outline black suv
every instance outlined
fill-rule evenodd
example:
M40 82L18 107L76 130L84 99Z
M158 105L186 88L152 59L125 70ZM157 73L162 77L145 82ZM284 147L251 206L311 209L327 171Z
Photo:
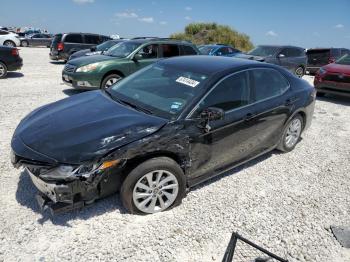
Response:
M286 46L264 45L260 45L255 48L246 54L240 54L236 56L236 57L249 59L278 65L283 67L290 71L294 74L299 77L303 76L305 72L307 64L307 57L305 53L305 49L300 47L292 46Z
M306 53L307 55L308 60L307 67L307 71L311 74L315 74L320 68L321 67L334 62L346 54L350 54L350 50L349 49L341 48L314 48L312 49L308 49Z
M83 49L88 49L104 42L111 39L110 37L102 35L97 34L85 33L66 33L62 34L56 34L53 39L51 45L49 57L53 60L63 60L67 61L73 53Z

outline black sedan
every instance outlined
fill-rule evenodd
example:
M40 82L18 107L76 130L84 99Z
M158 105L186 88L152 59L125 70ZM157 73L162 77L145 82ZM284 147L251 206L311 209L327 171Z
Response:
M285 152L291 151L297 144L303 131L310 126L314 109L315 89L305 81L297 78L278 66L246 60L220 57L198 56L187 56L162 60L139 71L103 91L93 91L73 96L39 108L24 118L15 131L12 141L12 162L15 167L24 166L41 195L38 199L42 206L47 205L56 213L89 204L98 199L119 191L124 206L132 213L153 213L166 210L181 203L187 189L197 184L276 148Z
M23 62L22 58L20 57L18 49L14 47L2 46L0 44L0 79L6 77L8 72L11 71L15 71L21 69Z

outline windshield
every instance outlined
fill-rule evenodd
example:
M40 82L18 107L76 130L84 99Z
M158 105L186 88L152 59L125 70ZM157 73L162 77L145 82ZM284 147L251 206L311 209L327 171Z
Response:
M107 41L101 44L96 46L96 51L105 51L112 47L113 46L119 43L121 41L110 40L108 41Z
M259 46L248 52L249 55L258 56L267 57L276 55L279 49L279 47L267 46Z
M132 42L126 41L128 42L123 42L119 44L114 46L107 50L104 54L110 56L123 58L126 57L141 45L141 43L136 42Z
M345 55L340 58L340 59L336 61L336 64L346 65L350 65L350 56L349 54L345 54Z
M186 105L200 93L203 91L202 87L206 82L208 77L205 75L171 67L154 64L145 68L117 83L109 89L107 91L117 100L125 101L126 103L134 105L160 117L171 119L175 119L182 112Z
M201 46L203 47L199 47L199 49L201 53L201 54L205 55L209 55L214 49L214 47L210 46Z

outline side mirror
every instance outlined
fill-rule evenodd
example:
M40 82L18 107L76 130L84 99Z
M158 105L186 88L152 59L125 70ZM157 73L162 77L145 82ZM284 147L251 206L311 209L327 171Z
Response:
M278 58L285 58L285 55L281 53L278 55Z
M208 108L203 110L200 115L200 118L204 120L211 121L220 120L224 118L225 113L223 109L214 107L210 107Z
M144 59L142 58L144 57L140 54L138 53L134 55L133 60L136 61Z
M96 46L92 47L91 46L90 51L94 52L95 50L96 52Z

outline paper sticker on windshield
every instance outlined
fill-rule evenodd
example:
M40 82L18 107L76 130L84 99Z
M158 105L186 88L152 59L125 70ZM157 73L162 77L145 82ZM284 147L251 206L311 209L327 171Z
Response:
M196 87L200 82L184 77L179 77L176 81L176 82L184 84L191 87Z

